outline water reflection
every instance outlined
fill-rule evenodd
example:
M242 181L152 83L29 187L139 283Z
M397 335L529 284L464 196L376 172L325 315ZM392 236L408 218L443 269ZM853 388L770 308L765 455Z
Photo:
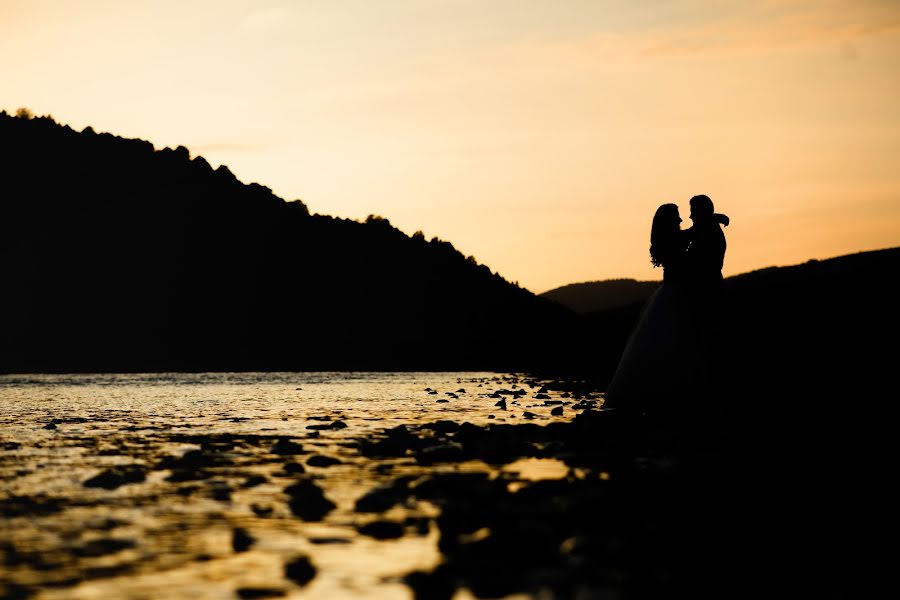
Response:
M520 480L527 481L536 481L552 479L560 479L566 476L569 471L569 467L563 462L557 459L547 458L536 458L530 457L521 459L507 465L502 468L503 472L517 475Z
M61 375L0 375L0 556L0 595L37 590L40 598L233 598L239 595L333 598L410 598L410 591L398 578L411 570L432 568L441 559L436 549L435 508L426 502L396 506L380 516L357 513L354 503L368 491L404 475L415 478L426 471L409 457L375 461L359 456L355 441L384 428L445 419L476 424L568 420L570 399L521 376L485 373L203 373L195 374ZM304 507L293 506L285 490L300 478L314 481L334 508L319 520L305 520ZM529 459L507 466L506 476L527 480L563 477L566 466L557 461ZM296 556L308 556L317 569L314 579L304 586L285 576L285 565ZM377 519L400 525L401 538L377 539L364 527ZM483 463L465 463L433 469L490 471Z

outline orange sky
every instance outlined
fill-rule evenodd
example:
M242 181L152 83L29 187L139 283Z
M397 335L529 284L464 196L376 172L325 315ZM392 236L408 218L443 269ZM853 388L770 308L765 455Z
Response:
M214 165L225 164L243 181L262 183L287 200L302 198L313 212L353 218L379 213L408 234L418 230L451 241L459 250L535 292L578 281L625 277L657 279L647 255L650 220L659 203L678 202L686 219L689 196L706 192L730 218L725 275L900 244L900 4L894 0L683 0L644 2L629 0L304 0L225 0L130 2L102 0L0 0L0 110L26 107L66 124L150 140L158 147L184 145Z

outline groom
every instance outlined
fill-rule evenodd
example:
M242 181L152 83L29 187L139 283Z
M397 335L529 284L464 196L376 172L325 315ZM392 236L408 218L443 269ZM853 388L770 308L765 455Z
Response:
M719 342L720 296L723 277L722 270L726 248L726 241L720 223L729 221L717 218L712 200L707 195L696 195L690 199L691 241L687 249L686 267L688 288L690 292L690 316L698 349L696 364L692 366L700 394L713 404L719 396L721 385L721 350Z
M691 230L691 242L687 250L687 265L688 275L692 286L706 294L717 294L722 281L722 270L726 248L726 242L724 234L716 217L712 200L707 195L696 195L690 199L690 218L693 224Z

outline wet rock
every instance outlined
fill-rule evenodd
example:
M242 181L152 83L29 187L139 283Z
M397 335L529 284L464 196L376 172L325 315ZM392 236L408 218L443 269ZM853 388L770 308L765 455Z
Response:
M282 597L286 596L286 592L282 589L278 588L262 587L243 587L236 590L236 593L239 598L243 600L249 600L269 598Z
M567 447L566 443L558 440L554 440L542 445L542 450L539 454L544 457L556 457L564 453Z
M437 402L435 403L449 403L449 400L445 399L440 399L435 401Z
M551 415L555 416L559 416L563 415L563 406L559 406L554 408L551 411Z
M397 427L383 431L384 438L374 440L368 439L360 440L359 451L363 456L370 457L380 457L384 458L405 456L408 451L420 445L420 440L408 430L406 426L400 425Z
M284 491L289 497L288 505L292 513L303 520L312 522L321 520L337 506L325 496L323 490L311 480L303 480L287 487Z
M431 572L417 571L410 573L404 577L404 582L412 591L415 600L451 600L455 594L458 584L450 569L443 565L440 565Z
M265 476L256 474L247 477L240 487L245 488L251 488L265 483L269 480Z
M488 473L480 472L473 472L469 473L440 473L433 475L427 479L416 484L410 488L410 494L419 499L439 501L459 497L472 497L476 494L483 495L498 485L502 485L490 480Z
M307 539L309 542L316 545L340 545L353 543L350 539L346 538L336 537L312 537Z
M523 413L523 417L527 419L532 419L538 415L535 415L535 414L528 411L526 411Z
M82 580L109 578L121 576L135 572L135 565L127 563L121 564L94 566L86 567L81 573Z
M253 503L250 507L251 509L257 517L266 517L271 516L274 510L272 506Z
M494 405L502 410L506 410L507 408L507 404L505 399L502 399Z
M203 470L191 470L179 469L173 471L166 479L167 481L175 483L189 481L195 481L209 478L211 474Z
M285 577L300 586L304 586L314 579L317 572L316 568L309 558L305 554L294 558L285 564L284 571Z
M463 444L466 458L479 458L489 464L504 464L524 456L535 456L535 447L530 442L529 437L523 433L529 428L535 428L539 431L544 430L535 425L490 425L486 427L479 427L465 423L454 437L455 441Z
M101 488L110 490L115 489L123 485L143 482L146 478L146 469L138 465L120 465L111 467L83 482L84 487L90 487Z
M337 420L330 424L330 429L343 429L347 427L347 425L344 421L338 420Z
M80 546L72 549L72 553L79 557L97 557L104 556L116 553L126 549L134 548L136 544L133 540L127 539L103 538L91 540Z
M84 523L85 529L91 529L103 531L109 531L129 524L129 522L122 520L107 517L103 517L98 519L92 519Z
M439 462L457 462L465 459L466 457L463 446L459 443L455 442L449 442L423 448L418 451L415 456L416 460L419 464L426 465L433 464Z
M583 410L590 410L596 408L596 401L581 401L572 405L572 409Z
M318 546L329 546L333 544L351 544L354 542L348 538L333 537L329 537L314 537L308 538L309 544L314 544Z
M404 528L402 524L394 521L384 520L380 520L363 525L358 528L359 533L379 540L396 539L402 537L404 532Z
M0 598L15 600L26 600L33 597L38 593L37 589L27 587L17 583L0 581Z
M404 521L404 526L413 530L414 533L420 536L425 536L429 534L431 519L424 517L417 517L409 516Z
M283 469L284 473L290 475L301 474L306 472L305 468L302 464L294 462L289 462L284 464Z
M232 537L232 547L235 552L245 552L255 543L255 539L245 528L239 527L233 528Z
M122 449L118 448L102 448L97 453L98 456L121 456L127 454Z
M322 455L314 455L307 460L306 464L310 466L317 467L328 467L333 465L342 464L342 461L333 457Z
M426 424L422 426L422 429L428 429L440 434L454 433L459 429L460 425L453 421L449 420L440 420L435 422Z
M215 500L223 502L230 502L232 490L230 488L225 482L218 481L213 483L210 493L210 497Z
M173 471L167 479L168 481L177 482L205 479L211 476L206 469L225 462L217 454L205 452L201 449L193 449L178 457L166 457L159 464L157 468Z
M355 506L356 512L373 513L385 512L397 504L403 503L409 495L409 482L414 478L410 477L402 477L389 484L375 488L367 493L356 501Z
M206 455L210 457L216 456L221 460L221 454L230 451L237 445L237 441L233 435L227 433L214 436L205 436L205 438L201 438L201 451Z
M48 430L53 430L57 429L57 424L52 422L44 426L43 429Z
M293 441L286 437L282 437L274 444L271 450L272 453L280 455L296 455L305 453L302 445Z
M535 399L540 399L547 400L551 398L549 395L543 393L539 393L534 396Z

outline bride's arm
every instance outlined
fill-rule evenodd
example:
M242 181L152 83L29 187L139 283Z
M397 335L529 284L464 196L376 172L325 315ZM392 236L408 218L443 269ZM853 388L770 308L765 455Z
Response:
M719 213L714 213L713 217L716 222L726 227L730 224L730 219L727 215Z

